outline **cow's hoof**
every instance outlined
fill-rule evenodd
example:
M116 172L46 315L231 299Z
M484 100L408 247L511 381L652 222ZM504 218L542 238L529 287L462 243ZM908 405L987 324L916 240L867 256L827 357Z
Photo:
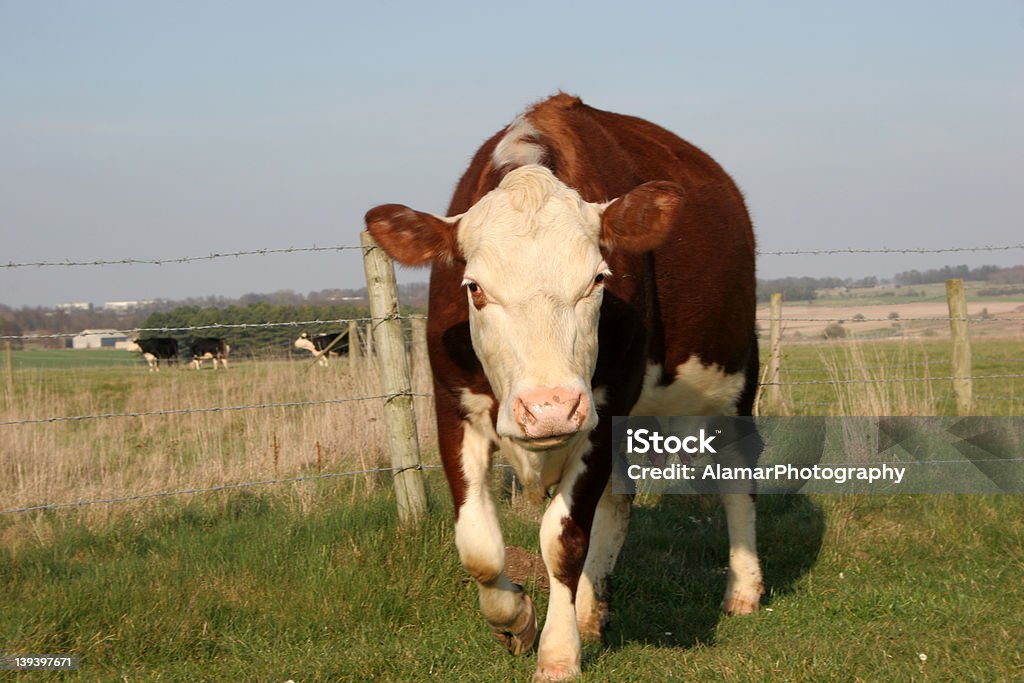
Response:
M723 612L728 615L747 615L757 613L760 609L760 594L754 594L749 596L735 595L727 598L723 601L722 606Z
M534 683L548 683L571 680L580 675L580 670L578 666L562 664L541 666L535 671L533 679Z
M537 636L537 618L534 603L527 593L523 593L524 607L518 620L508 629L492 626L493 633L513 655L518 656L528 651L532 648Z

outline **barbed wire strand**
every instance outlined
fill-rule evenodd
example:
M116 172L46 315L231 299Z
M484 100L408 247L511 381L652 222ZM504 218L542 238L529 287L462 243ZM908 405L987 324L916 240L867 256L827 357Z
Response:
M430 393L420 393L411 391L371 396L304 401L193 408L170 409L151 411L94 414L73 416L56 416L41 418L28 418L16 420L0 421L0 427L119 418L129 418L237 411L282 408L304 407L341 404L361 401L382 400L388 403L399 397L425 398L433 399L434 395ZM868 378L827 380L762 382L757 386L792 386L885 383L947 381L962 379L981 380L1015 378L1024 378L1024 374L1000 374L996 375L976 375L965 377L879 378Z
M969 379L976 380L1024 378L1024 374L998 374L994 375L976 375L960 377L951 376L912 378L875 378L853 379L783 382L763 382L758 386L789 386L812 385L852 384L865 383L889 383L912 382L948 381Z
M321 247L315 246L308 247L293 247L256 249L231 252L211 253L207 255L190 256L167 258L141 258L101 259L77 261L68 259L59 261L9 262L5 264L0 264L0 268L14 269L19 268L111 266L112 265L156 265L179 264L201 261L208 261L226 258L252 256L260 256L282 254L320 252L334 252L352 250L362 250L361 246L344 245Z
M360 470L254 481L168 491L160 491L134 495L56 503L49 503L11 508L0 510L0 515L4 515L82 507L94 505L110 505L145 500L183 496L289 483L299 483L316 480L372 474L391 473L395 476L407 470L431 470L442 469L441 465L418 464L401 468L371 468ZM1024 462L1024 458L992 458L988 459L966 459L923 461L903 461L860 463L815 463L819 467L864 467L876 465L906 466L911 465L934 465ZM511 465L504 463L494 466L499 469L511 469Z
M785 367L780 368L780 372L786 374L823 374L833 372L839 374L849 374L871 370L886 370L916 367L926 367L939 365L944 366L950 366L950 360L932 360L897 364L838 368L834 369L824 366L816 368L798 368L792 369ZM978 356L973 356L973 360L988 363L1022 363L1024 359L1012 358L997 358Z
M150 411L51 417L1 421L0 427L33 424L82 421L101 419L146 417L153 416L166 416L199 413L209 413L278 408L286 408L341 404L361 401L382 400L386 403L403 396L414 397L433 398L433 394L419 393L409 391L373 396L356 397L341 399L326 399L311 401L303 401L195 408L170 409Z
M363 323L377 321L377 325L386 320L425 320L426 316L422 314L413 314L409 315L392 315L385 318L366 317L320 320L229 324L215 323L207 325L193 326L141 328L134 328L112 331L122 335L131 335L148 332L187 332L201 330L221 330L290 327L343 324L352 322ZM59 333L43 335L0 335L0 340L21 341L68 338L83 336L82 332L74 333Z
M913 367L923 367L937 365L943 365L948 366L951 362L947 360L934 360L901 364L866 366L855 368L841 368L835 369L824 366L817 368L801 368L791 369L784 367L780 368L780 373L791 374L821 374L831 372L846 374L868 370L899 369Z
M264 248L229 252L216 252L204 255L163 258L136 258L79 260L10 262L0 264L0 269L59 267L95 267L129 265L158 265L181 264L230 258L302 253L353 251L362 250L362 246L352 245L318 246L314 245L309 247ZM919 247L897 248L882 247L878 248L855 248L756 250L758 256L828 255L849 254L903 254L971 253L1007 251L1024 249L1024 243L1004 245L987 245L972 247L947 247L931 248Z
M906 322L938 322L963 321L975 323L994 322L1017 322L1024 321L1024 316L1016 316L1006 317L990 316L982 317L978 316L956 317L945 316L927 317L872 318L863 317L857 318L848 316L839 318L795 317L783 317L779 318L765 317L756 317L757 322L781 321L786 322L837 322L850 324L864 322L889 322L893 323Z
M159 498L206 493L286 483L304 482L314 480L391 472L398 474L408 469L428 470L441 468L440 465L420 465L398 469L390 468L371 468L362 470L311 475L218 485L207 487L155 492L100 499L90 499L59 503L50 503L0 510L0 515L10 514L103 504L112 504Z
M389 320L426 320L428 316L421 314L400 315L396 314L380 318L366 317L337 319L252 323L213 323L208 325L131 328L111 331L128 336L152 332L160 333L244 329L267 329L271 328L345 324L350 322L359 323L374 322L374 328ZM770 322L775 319L785 322L834 322L847 323L870 322L906 322L915 321L948 322L952 320L980 323L987 322L1024 322L1024 317L920 317L895 319L883 318L865 318L854 320L850 318L811 318L785 317L776 319L770 318L755 318L760 322ZM53 339L65 339L83 336L82 331L61 333L32 335L0 335L0 341L27 341Z
M856 254L922 254L1005 251L1024 249L1024 243L1006 245L987 245L975 247L909 248L890 248L886 247L872 248L803 249L779 250L757 250L756 255L761 256L819 255Z

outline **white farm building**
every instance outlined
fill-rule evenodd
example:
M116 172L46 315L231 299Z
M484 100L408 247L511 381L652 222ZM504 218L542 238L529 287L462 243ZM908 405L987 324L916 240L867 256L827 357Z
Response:
M129 339L127 334L118 330L104 329L88 329L81 332L68 340L68 347L76 350L83 349L114 349L123 346Z

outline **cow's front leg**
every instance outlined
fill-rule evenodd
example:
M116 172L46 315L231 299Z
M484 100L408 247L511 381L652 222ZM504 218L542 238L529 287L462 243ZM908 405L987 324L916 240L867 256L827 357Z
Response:
M497 638L516 656L532 648L537 632L536 612L532 601L521 587L511 582L505 575L505 546L490 485L490 472L492 445L490 440L466 421L463 430L460 471L448 476L461 476L464 495L456 511L455 540L462 564L478 583L480 608Z
M600 641L608 619L608 580L614 568L626 537L632 500L629 495L613 493L611 480L609 480L597 506L592 527L586 562L580 580L576 598L577 623L583 640Z
M556 493L544 515L540 530L542 554L549 574L550 594L546 621L540 640L535 681L561 681L576 677L580 672L581 658L581 640L575 605L580 580L588 550L591 529L598 500L607 480L607 473L595 471L584 459L578 456L568 462Z
M723 611L729 614L749 614L759 611L761 597L764 589L761 569L756 547L756 523L755 500L753 493L723 493L721 496L725 510L728 530L730 550L729 555L729 570L726 593L722 605Z

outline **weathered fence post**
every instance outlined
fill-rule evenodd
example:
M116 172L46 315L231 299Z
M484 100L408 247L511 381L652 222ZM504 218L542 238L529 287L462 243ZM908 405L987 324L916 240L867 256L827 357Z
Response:
M357 322L353 321L348 321L348 340L349 344L348 353L349 368L353 373L357 371L360 365L360 360L362 353L360 342L359 327Z
M772 293L770 301L769 355L766 376L767 385L765 395L769 408L776 413L782 412L783 404L781 389L778 383L780 379L781 353L781 331L782 293Z
M397 287L392 263L383 250L378 247L370 234L364 231L359 235L363 253L370 311L375 339L374 343L383 393L389 397L385 399L384 414L399 516L402 523L414 523L422 517L426 507L426 497L422 474L411 385L397 294Z
M972 360L968 330L967 309L963 279L948 279L946 283L946 287L952 339L951 364L951 371L958 415L964 416L973 414Z
M5 343L5 351L6 383L6 402L9 408L13 404L14 389L13 366L12 343L8 339Z
M368 365L372 367L374 359L374 324L372 321L366 323L365 330L365 357Z

